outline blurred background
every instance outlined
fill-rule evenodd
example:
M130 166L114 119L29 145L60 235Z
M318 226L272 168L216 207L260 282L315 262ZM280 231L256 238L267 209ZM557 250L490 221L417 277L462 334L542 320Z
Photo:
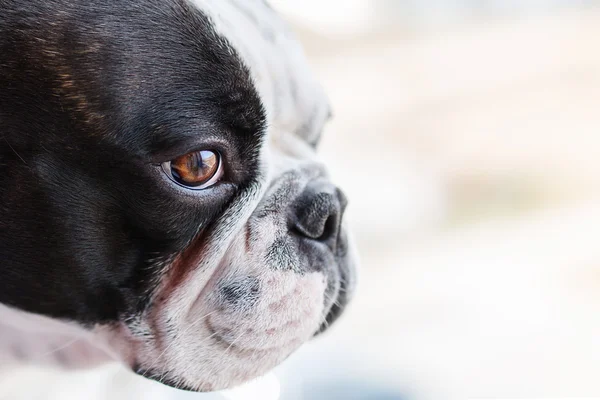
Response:
M280 0L272 2L296 28L316 73L329 93L335 112L320 150L351 201L348 213L363 262L357 297L343 319L324 335L294 355L273 375L246 389L213 396L177 392L139 378L112 366L93 372L68 375L35 370L17 371L0 379L0 399L245 399L318 400L322 399L379 400L600 396L600 77L600 0ZM23 381L33 383L23 394Z

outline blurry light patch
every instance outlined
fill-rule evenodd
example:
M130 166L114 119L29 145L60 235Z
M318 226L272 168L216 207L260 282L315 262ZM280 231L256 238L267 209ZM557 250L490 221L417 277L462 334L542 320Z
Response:
M317 0L303 0L299 1L287 0L271 0L272 5L289 19L296 23L310 28L318 33L326 35L346 35L350 34L361 33L369 29L374 18L375 11L372 2L361 0L327 1Z
M552 206L560 202L553 195L551 188L546 187L543 181L537 177L528 175L526 170L519 174L498 176L482 174L461 175L452 178L448 184L450 206L449 210L448 221L452 226L479 221L487 218L504 217L522 215L548 206Z
M270 373L238 387L225 391L219 393L227 400L280 400L281 387L278 378L272 373Z

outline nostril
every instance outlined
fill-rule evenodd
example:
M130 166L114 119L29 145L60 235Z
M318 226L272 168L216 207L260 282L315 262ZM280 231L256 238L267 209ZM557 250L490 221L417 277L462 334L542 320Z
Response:
M290 227L290 232L302 237L304 237L316 240L321 240L322 236L323 236L324 228L318 228L313 223L310 227L298 221Z
M321 207L305 210L299 213L291 228L292 232L301 236L323 242L327 241L336 236L339 228L340 214L339 206L330 203L330 207L325 208Z
M338 226L337 222L338 218L336 214L331 214L326 220L324 225L322 231L321 235L316 239L323 242L328 240L333 237L337 235Z

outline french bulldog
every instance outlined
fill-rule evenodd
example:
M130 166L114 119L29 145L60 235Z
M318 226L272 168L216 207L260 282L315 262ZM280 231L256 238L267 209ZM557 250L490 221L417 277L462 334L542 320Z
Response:
M80 369L116 360L142 376L185 390L210 391L231 387L268 372L309 339L326 329L344 310L354 290L356 259L343 216L347 201L342 191L332 182L316 151L331 110L326 95L311 73L300 45L284 21L263 0L0 0L0 368L21 363L37 363Z

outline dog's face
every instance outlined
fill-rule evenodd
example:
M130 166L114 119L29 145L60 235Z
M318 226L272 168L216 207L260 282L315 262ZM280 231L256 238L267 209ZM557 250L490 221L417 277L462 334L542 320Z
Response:
M346 201L342 192L331 183L314 150L330 113L328 102L309 72L301 51L285 25L262 0L155 0L90 2L86 0L0 1L0 46L0 304L83 326L114 355L140 374L177 387L205 391L228 387L265 373L334 320L346 304L353 287L353 261L342 219Z

